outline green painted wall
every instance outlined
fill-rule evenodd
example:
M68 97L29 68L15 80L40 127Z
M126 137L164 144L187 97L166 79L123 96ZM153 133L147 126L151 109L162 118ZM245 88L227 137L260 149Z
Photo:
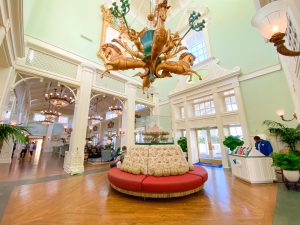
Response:
M26 0L24 3L24 20L25 34L42 40L46 42L81 56L97 63L101 63L101 61L97 58L96 53L99 47L102 18L102 14L99 7L106 1L100 0L90 0L86 1L80 0ZM142 28L140 24L130 16L128 16L128 20L132 23L139 29ZM91 42L81 37L82 34L92 40Z
M265 133L266 128L262 124L264 120L274 120L280 122L282 122L275 112L279 109L284 109L286 113L287 117L291 116L294 111L292 102L289 91L287 82L282 70L269 74L252 79L241 82L240 85L241 90L247 118L249 132L250 136L251 134ZM292 123L288 123L288 125L295 125Z
M278 63L278 57L273 46L265 41L257 30L251 26L251 20L255 12L252 0L224 0L220 1L214 0L205 0L199 1L193 0L188 7L194 9L200 6L206 6L209 10L209 22L207 26L211 51L213 56L219 59L222 67L230 69L236 66L240 66L243 74L246 74ZM161 100L167 99L169 91L176 87L177 79L167 79L166 82L157 81L155 85L159 90ZM177 27L178 21L185 21L184 14L180 13L166 25L169 28Z

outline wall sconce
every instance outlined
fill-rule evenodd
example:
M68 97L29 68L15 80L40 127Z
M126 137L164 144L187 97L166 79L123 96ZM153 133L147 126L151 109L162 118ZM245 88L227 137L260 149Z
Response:
M285 119L284 116L285 113L283 109L278 110L276 112L277 114L283 121L288 122L293 121L295 118L297 121L297 117L296 113L293 113L293 118L291 119Z
M274 1L259 9L254 16L251 21L252 25L258 29L265 38L269 40L269 42L273 43L276 48L278 53L287 56L300 56L300 51L292 51L288 49L284 44L285 42L284 38L288 22L286 14L287 8L287 2L280 0L277 1Z

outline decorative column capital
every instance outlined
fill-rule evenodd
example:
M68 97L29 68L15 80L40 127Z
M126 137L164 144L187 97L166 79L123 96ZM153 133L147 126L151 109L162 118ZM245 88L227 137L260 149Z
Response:
M86 63L82 63L80 66L83 71L86 71L92 73L96 73L96 67L93 65Z

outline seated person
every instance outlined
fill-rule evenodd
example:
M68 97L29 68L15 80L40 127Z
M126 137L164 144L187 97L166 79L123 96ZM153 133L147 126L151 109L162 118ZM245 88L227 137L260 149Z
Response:
M101 155L98 153L96 148L92 148L89 152L89 154L88 158L100 158Z
M115 161L111 163L110 166L112 168L117 166L119 168L124 159L125 156L127 151L127 147L125 146L123 146L121 151L121 155L120 155L114 160Z
M259 151L266 156L269 156L273 151L273 149L271 143L269 141L261 139L259 136L255 136L254 138L255 144L255 148Z

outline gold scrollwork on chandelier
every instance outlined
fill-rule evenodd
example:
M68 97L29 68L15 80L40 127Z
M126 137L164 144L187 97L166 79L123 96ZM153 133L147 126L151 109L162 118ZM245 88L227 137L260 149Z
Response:
M120 33L119 37L112 40L111 43L105 43L101 45L97 55L104 63L106 69L101 73L101 77L113 70L126 70L139 68L144 70L144 72L140 72L135 75L140 77L143 81L143 90L150 87L154 80L169 77L173 77L171 73L181 75L189 76L191 82L193 74L201 80L201 76L191 68L196 58L193 54L186 51L188 49L182 43L183 38L192 30L197 31L201 31L205 26L206 21L202 17L201 13L192 12L189 18L189 28L182 37L178 32L173 33L165 28L165 22L167 17L167 13L170 7L167 0L157 4L153 14L151 11L147 18L153 25L153 27L145 27L139 32L132 28L128 23L125 16L130 11L130 5L127 0L120 0L121 6L114 2L109 10L102 6L103 17L106 23L110 23L111 27L116 27ZM134 47L132 49L127 42L132 42ZM169 61L177 56L178 60ZM115 20L119 21L117 24Z

